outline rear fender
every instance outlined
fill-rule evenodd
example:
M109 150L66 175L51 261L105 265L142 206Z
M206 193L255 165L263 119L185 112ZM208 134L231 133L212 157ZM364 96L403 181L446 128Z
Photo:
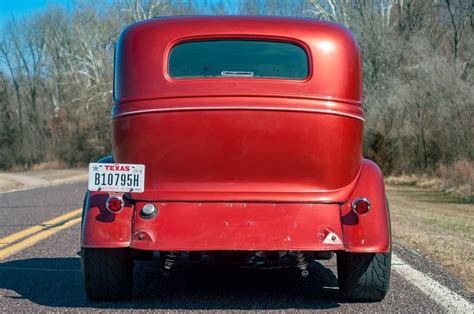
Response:
M349 252L362 252L385 253L390 252L391 246L391 239L390 220L388 202L386 197L382 173L378 166L371 160L363 159L359 180L348 201L341 206L341 211L344 242L345 250ZM370 211L365 215L359 215L353 212L351 206L353 201L362 197L367 198L371 205Z
M81 246L91 248L113 248L126 247L130 246L132 225L133 207L129 201L125 199L125 206L121 212L116 214L109 212L106 208L105 203L110 194L106 192L94 192L90 191L86 193L84 205L81 240ZM111 156L107 156L97 161L100 163L112 163L114 162Z

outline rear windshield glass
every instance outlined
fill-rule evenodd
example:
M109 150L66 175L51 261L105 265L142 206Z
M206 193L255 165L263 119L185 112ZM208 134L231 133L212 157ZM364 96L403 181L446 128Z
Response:
M213 41L202 41L182 43L172 49L169 61L169 72L172 78L220 77L244 77L267 78L304 79L308 76L308 59L304 49L297 45L283 42L243 40L215 40Z

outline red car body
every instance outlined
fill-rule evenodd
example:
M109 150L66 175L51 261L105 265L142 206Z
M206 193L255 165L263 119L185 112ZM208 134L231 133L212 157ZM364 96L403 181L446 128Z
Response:
M353 252L388 252L390 248L389 218L381 172L373 162L362 159L362 145L363 125L361 67L358 45L352 34L345 28L321 21L247 17L185 17L155 19L133 25L123 32L117 45L114 102L112 113L113 139L113 157L115 162L146 164L145 194L130 194L134 204L115 217L113 222L98 217L111 214L104 210L103 192L90 193L84 226L83 247L128 247L151 250L269 250L292 249L315 250L345 250ZM281 79L226 78L172 79L168 74L167 57L172 47L183 41L215 38L283 40L300 44L309 55L310 76L304 82ZM365 196L371 203L371 212L364 216L357 216L351 209L352 200ZM152 221L143 219L137 214L140 207L149 202L155 203L161 213ZM322 242L328 230L338 233L343 243L331 246ZM142 233L147 235L141 241L137 235Z
M153 19L134 24L123 31L116 46L114 97L111 121L113 132L113 162L142 164L146 166L145 193L127 193L124 210L117 214L110 213L105 207L108 192L88 192L83 224L82 243L83 248L128 248L154 251L277 250L390 253L390 222L382 175L375 163L362 158L363 127L361 58L358 45L351 31L334 23L305 19L249 17L175 17ZM258 40L290 42L303 48L308 57L309 76L302 80L235 77L175 79L169 75L169 53L178 43L222 39ZM370 203L370 211L363 216L353 212L353 201L365 197ZM158 207L158 214L152 219L143 219L139 213L142 207L150 203ZM330 241L329 234L338 236Z

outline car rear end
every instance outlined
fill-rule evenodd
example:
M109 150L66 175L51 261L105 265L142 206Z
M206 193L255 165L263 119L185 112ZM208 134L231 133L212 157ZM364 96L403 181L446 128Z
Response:
M361 104L361 67L358 47L352 33L336 24L300 19L243 17L185 17L156 19L134 24L122 33L116 48L114 96L112 115L113 145L113 163L119 165L138 165L143 168L143 188L121 193L110 193L105 190L90 191L86 211L82 247L92 249L124 248L146 252L160 251L165 272L171 270L182 252L205 254L217 257L242 256L236 252L247 252L245 263L253 256L291 256L302 275L307 275L308 264L319 252L341 252L341 262L349 260L342 253L386 254L390 252L389 220L380 172L375 165L362 159L363 118ZM120 213L107 208L111 198L121 199ZM386 288L375 293L374 299L384 298ZM354 280L346 280L345 291Z

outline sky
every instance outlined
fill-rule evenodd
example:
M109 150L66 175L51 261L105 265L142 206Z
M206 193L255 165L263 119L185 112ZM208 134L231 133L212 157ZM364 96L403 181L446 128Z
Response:
M72 5L73 0L0 0L0 25L2 25L9 19L13 16L19 18L31 14L38 12L45 9L50 5L62 5L67 7Z
M12 16L18 19L26 16L40 12L48 8L48 6L56 6L61 5L65 7L68 12L77 0L0 0L0 31L1 33L1 28ZM202 9L201 14L209 14L208 10L215 1L216 4L220 0L194 0L195 4ZM239 0L225 0L223 2L226 7L227 12L232 12L236 13L239 5ZM87 1L96 2L101 1L105 2L111 0L84 0Z

